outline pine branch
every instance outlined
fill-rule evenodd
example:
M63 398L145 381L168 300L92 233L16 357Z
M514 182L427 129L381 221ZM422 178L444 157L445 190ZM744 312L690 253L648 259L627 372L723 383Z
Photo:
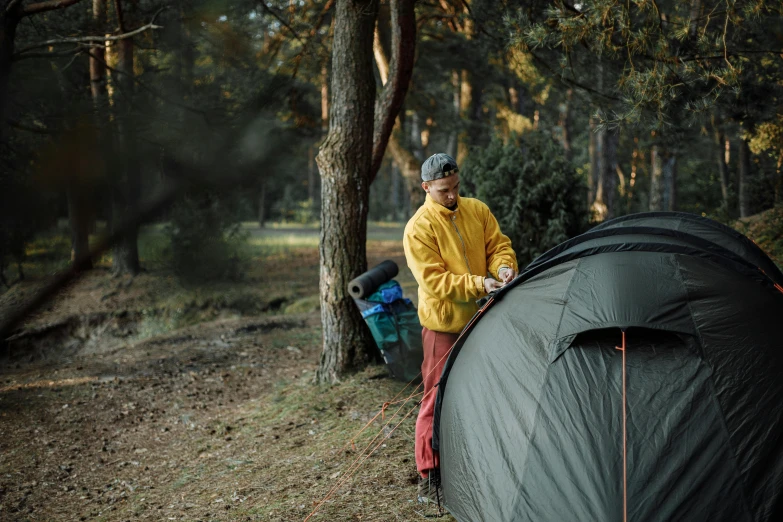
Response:
M304 44L305 42L289 24L278 14L270 7L266 5L265 0L260 0L259 3L262 7L264 11L272 15L276 19L285 27L289 30L295 39Z
M164 26L155 25L153 21L132 31L123 34L112 36L91 36L54 39L37 43L19 50L14 56L21 55L26 52L31 50L55 45L74 44L80 45L83 44L95 44L100 45L107 41L117 41L126 39L149 30L162 29Z
M57 133L45 127L29 126L14 120L7 120L6 122L10 127L32 133L38 134L49 135L53 135Z

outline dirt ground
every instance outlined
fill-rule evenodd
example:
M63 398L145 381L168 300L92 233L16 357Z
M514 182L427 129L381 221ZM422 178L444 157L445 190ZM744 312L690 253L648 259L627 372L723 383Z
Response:
M415 520L436 515L433 507L426 509L414 502L417 476L413 459L415 400L393 405L362 434L356 435L380 410L384 402L404 400L414 390L388 378L384 367L371 367L337 385L323 388L312 384L321 346L319 310L299 305L314 302L318 286L318 252L310 248L260 260L250 279L229 289L220 287L194 294L165 273L145 273L132 280L116 280L100 268L76 283L27 323L0 368L0 520L28 521L75 520L263 520L276 521L303 520L318 506L312 520ZM414 297L415 284L405 268L400 241L377 241L370 246L369 265L391 257L401 266L400 280L408 297ZM33 282L1 297L0 310L21 300L35 289ZM360 459L365 447L378 448L367 459ZM336 486L333 495L319 507L320 501Z

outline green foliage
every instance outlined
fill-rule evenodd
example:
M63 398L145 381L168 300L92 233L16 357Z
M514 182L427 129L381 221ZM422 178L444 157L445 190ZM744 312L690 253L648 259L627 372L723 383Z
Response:
M177 276L187 283L201 283L205 281L227 279L234 280L241 279L244 272L241 251L248 235L242 230L229 198L221 198L209 193L204 193L184 198L174 206L170 214L170 222L166 228L166 232L169 237L171 253L171 266Z
M746 235L756 243L777 265L783 269L783 208L776 207L751 218L737 221L733 224L734 228Z
M544 8L522 10L506 19L512 46L531 52L541 60L561 63L561 71L551 71L567 81L573 78L588 88L617 102L611 123L645 123L660 126L681 125L683 120L694 122L708 111L723 108L730 114L748 115L766 112L766 106L782 94L778 79L781 71L780 60L770 59L781 36L782 7L780 3L760 0L681 2L625 2L617 0L588 0L576 3L560 3Z
M46 209L46 195L35 191L30 182L21 180L16 173L8 172L0 175L0 231L0 285L10 283L4 272L12 264L16 265L18 279L24 279L22 264L27 259L27 244L39 232L50 224L51 212Z
M284 190L282 198L275 204L275 210L282 222L287 223L309 224L318 220L318 209L313 201L308 199L302 200L298 200L294 198L291 185L287 185Z
M565 240L586 230L588 223L586 187L572 165L563 158L562 148L548 136L539 132L532 132L522 136L518 141L506 144L496 138L485 149L474 149L461 170L467 195L473 195L487 204L497 218L503 233L510 237L520 266L524 266L541 254Z

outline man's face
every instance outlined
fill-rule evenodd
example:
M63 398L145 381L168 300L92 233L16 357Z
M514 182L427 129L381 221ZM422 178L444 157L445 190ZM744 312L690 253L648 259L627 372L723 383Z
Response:
M432 198L437 203L451 209L457 204L457 199L459 191L459 187L460 183L459 174L453 174L453 175L435 180L422 182L422 187Z

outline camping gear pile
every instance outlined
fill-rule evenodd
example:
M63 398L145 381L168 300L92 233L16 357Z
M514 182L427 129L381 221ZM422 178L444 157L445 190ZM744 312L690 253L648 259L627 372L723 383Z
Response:
M349 291L369 328L384 360L391 377L404 382L420 382L420 375L423 358L421 335L421 328L416 309L411 300L403 296L403 292L398 282L393 279L398 273L398 266L392 260L386 260L349 282Z
M783 521L783 273L754 243L736 231L709 219L683 213L644 213L611 220L547 252L528 266L516 280L497 292L477 314L454 347L441 378L435 412L433 446L439 453L445 505L458 521L551 521L604 520Z

